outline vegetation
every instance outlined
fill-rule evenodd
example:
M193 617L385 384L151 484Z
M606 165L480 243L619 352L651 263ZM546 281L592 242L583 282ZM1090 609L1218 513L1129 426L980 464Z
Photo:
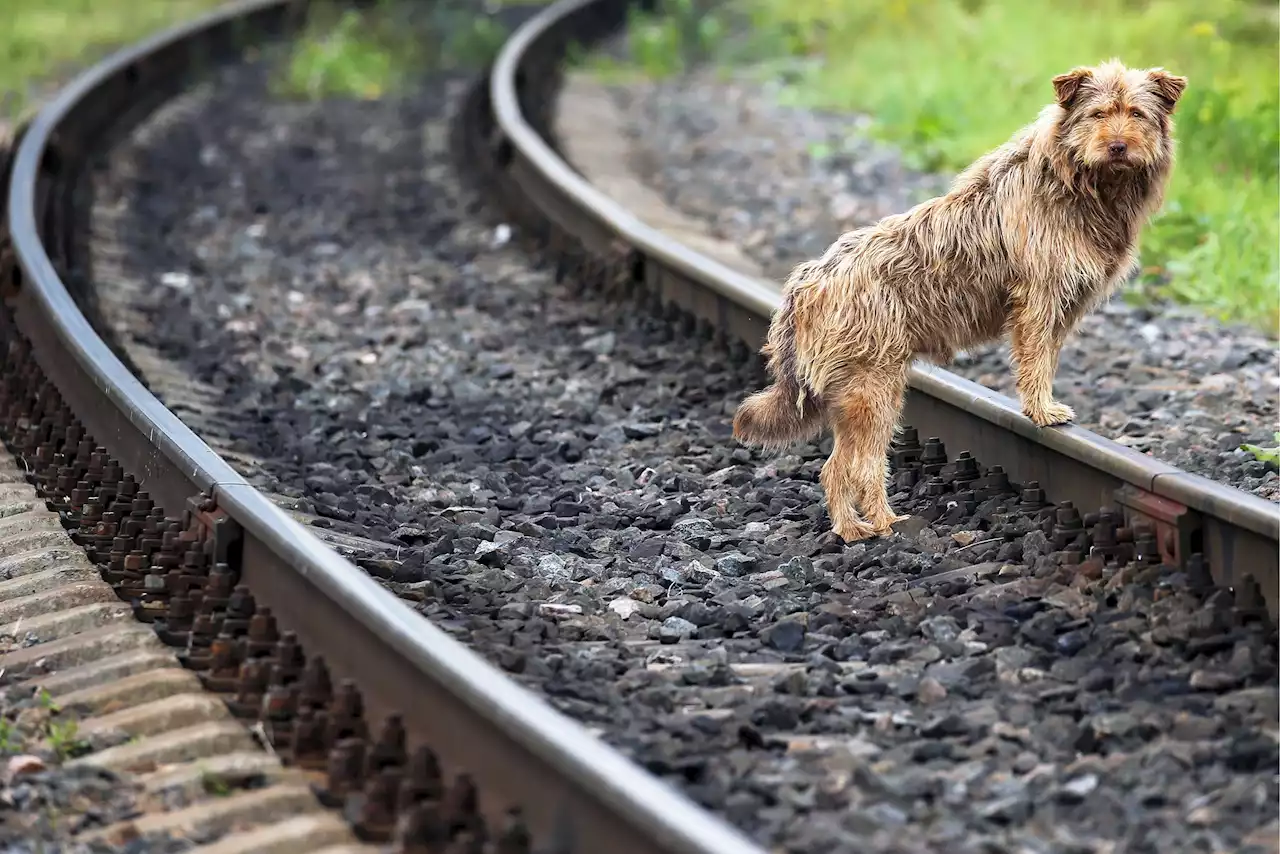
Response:
M331 0L315 0L303 38L296 42L278 83L282 94L311 98L332 96L379 97L425 67L454 67L485 61L499 47L507 34L491 18L477 14L474 5L452 0L423 5L402 0L384 0L358 11ZM70 68L86 66L115 48L225 4L226 0L5 0L4 26L0 28L0 117L15 115L27 106L34 85Z
M200 780L202 788L207 794L216 797L228 797L232 792L232 786L223 775L201 766L200 771Z
M1241 450L1252 454L1257 460L1275 465L1280 466L1280 431L1274 434L1276 447L1266 447L1250 444L1245 444L1241 446Z
M1275 3L1261 0L1090 0L1023 3L1016 0L737 0L708 7L711 0L660 0L658 17L632 16L626 70L661 77L709 58L727 67L745 64L786 84L787 97L814 107L864 111L874 117L871 133L898 146L916 168L955 171L1029 120L1049 96L1048 77L1068 68L1115 56L1132 65L1162 65L1189 77L1190 85L1178 112L1179 162L1165 209L1144 238L1144 269L1139 294L1163 296L1202 307L1225 318L1248 320L1274 334L1280 326L1280 21ZM459 0L426 5L387 0L359 12L319 0L278 81L280 92L296 97L378 97L424 69L478 64L490 58L505 36L501 27ZM215 0L9 0L0 34L0 119L26 108L34 82L90 62L117 46L221 5Z
M78 722L74 720L66 721L49 721L47 726L46 735L47 741L50 747L60 759L65 760L84 754L89 751L89 744L78 736Z
M32 84L73 65L84 66L105 55L114 48L137 40L154 31L193 17L217 6L222 0L4 0L3 24L0 28L0 115L14 116L27 106Z
M0 756L21 754L28 741L44 738L49 748L61 761L86 753L90 748L89 742L80 737L77 719L63 716L63 710L53 699L47 690L41 689L35 696L35 706L22 709L10 709L0 720Z
M1190 79L1177 115L1179 159L1165 209L1144 237L1141 294L1163 296L1202 307L1225 318L1251 321L1275 335L1280 321L1280 23L1275 4L1256 0L1088 0L1035 3L1001 0L741 0L704 10L697 0L665 0L657 16L636 18L628 32L629 68L655 77L678 73L702 57L727 66L749 63L756 71L784 82L789 100L820 108L863 111L873 117L872 134L899 147L913 167L954 172L1031 120L1051 95L1049 78L1076 65L1092 64L1113 56L1133 66L1163 66Z
M21 739L16 726L12 721L7 718L0 718L0 755L18 753L21 747Z
M303 37L296 41L277 87L279 94L310 99L329 97L378 98L405 85L412 77L433 68L477 67L495 55L508 34L495 21L458 2L415 4L400 0L380 0L371 8L358 10L321 1L313 5Z

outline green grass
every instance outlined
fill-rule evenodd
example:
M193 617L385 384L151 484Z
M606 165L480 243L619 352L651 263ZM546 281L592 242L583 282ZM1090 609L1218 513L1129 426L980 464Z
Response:
M152 32L194 17L219 5L219 0L4 0L3 22L0 26L0 114L13 116L27 107L31 84L74 65L86 65L117 47L139 39Z
M339 7L326 1L313 4L303 36L295 44L276 86L278 94L312 100L328 97L375 99L404 88L414 77L431 69L477 67L494 55L508 35L500 25L459 2L413 3L408 0L382 0L371 8L360 10Z
M1007 138L1051 99L1053 74L1115 56L1132 66L1163 66L1190 79L1176 116L1179 159L1164 209L1143 237L1143 275L1138 296L1166 296L1228 319L1249 321L1274 335L1280 323L1280 31L1274 3L1254 0L1089 0L1026 3L1019 0L735 0L710 15L691 0L667 0L660 18L635 19L628 35L631 66L654 76L679 72L701 53L728 64L751 62L759 72L787 81L788 100L820 108L865 112L874 117L872 134L899 147L913 167L954 173Z
M298 42L279 82L279 89L285 93L313 99L339 94L350 97L377 99L410 73L413 56L410 45L404 44L392 27L385 27L354 10L338 11L326 5L309 19L305 37Z
M633 6L629 13L627 24L629 59L644 73L656 77L682 72L691 65L711 57L723 41L725 25L721 18L697 0L666 0L660 6L660 16L641 14ZM599 60L597 69L625 73L627 69L607 60Z
M474 65L492 56L507 34L489 18L477 14L473 4L459 0L424 3L407 0L380 3L359 12L325 0L315 0L309 11L306 33L295 44L276 86L281 94L312 99L336 96L375 98L395 89L422 69ZM112 49L225 4L228 0L0 0L4 10L0 32L0 117L17 114L27 106L34 83L56 77L70 67L88 65ZM529 0L506 0L507 6Z

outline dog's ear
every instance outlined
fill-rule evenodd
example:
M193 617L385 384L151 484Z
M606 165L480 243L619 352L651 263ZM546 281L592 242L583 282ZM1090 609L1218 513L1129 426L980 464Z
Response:
M1187 84L1187 78L1171 74L1162 68L1153 68L1146 73L1151 82L1153 90L1168 113L1172 113Z
M1077 67L1071 71L1054 77L1052 81L1057 102L1063 109L1069 109L1077 97L1084 82L1093 76L1092 69L1085 67Z

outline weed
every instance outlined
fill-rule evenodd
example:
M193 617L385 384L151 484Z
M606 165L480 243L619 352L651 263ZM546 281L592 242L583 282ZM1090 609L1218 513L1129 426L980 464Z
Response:
M344 10L334 23L326 19L327 6L316 6L316 13L308 23L307 32L297 43L278 88L286 93L312 99L335 95L369 99L379 98L394 83L393 76L396 72L390 52L375 40L368 37L361 12L353 9Z
M404 87L413 77L428 70L478 66L494 57L508 35L504 27L492 18L476 14L475 9L448 2L426 5L408 3L401 0L381 0L369 9L340 8L329 2L317 2L312 8L306 25L274 87L278 94L314 100L326 97L377 99Z
M50 746L59 757L64 760L84 752L88 747L87 743L78 737L78 723L74 719L62 722L50 721L47 726L46 736Z
M202 768L200 774L200 780L202 788L207 794L217 797L226 797L230 795L232 791L231 786L224 777L214 772Z
M38 693L36 699L39 707L53 714L57 714L60 710L54 701L47 689L41 688Z
M1280 432L1276 432L1273 437L1276 443L1276 447L1269 448L1251 444L1245 444L1241 445L1240 449L1251 454L1258 460L1262 462L1280 466Z
M16 727L13 722L6 718L0 718L0 752L17 753L21 747L21 740Z
M709 59L721 45L725 30L723 21L715 14L706 0L657 0L654 12L645 12L635 6L629 7L626 30L626 59L622 63L601 56L593 57L586 63L598 73L614 77L623 76L634 69L647 76L659 79L683 73L693 64Z

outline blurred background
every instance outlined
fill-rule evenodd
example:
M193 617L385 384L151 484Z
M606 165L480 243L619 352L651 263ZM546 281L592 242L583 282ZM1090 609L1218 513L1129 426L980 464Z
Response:
M654 13L633 15L624 52L582 59L605 73L671 78L700 65L746 68L777 83L786 99L808 107L868 114L868 132L900 149L905 162L919 170L951 174L1025 124L1050 97L1052 75L1114 56L1135 66L1163 66L1190 79L1178 113L1179 164L1166 207L1143 241L1143 290L1276 334L1280 323L1280 20L1275 0L1078 0L1046 2L994 0L658 0ZM215 0L7 0L5 25L0 28L0 84L4 114L10 121L44 91L115 46L220 4ZM431 12L432 3L384 3L374 12L356 14L317 4L310 39L295 46L295 60L283 84L304 96L347 92L355 97L377 97L423 58L424 46L387 21ZM493 50L505 35L478 14L471 36L429 48L436 55Z

